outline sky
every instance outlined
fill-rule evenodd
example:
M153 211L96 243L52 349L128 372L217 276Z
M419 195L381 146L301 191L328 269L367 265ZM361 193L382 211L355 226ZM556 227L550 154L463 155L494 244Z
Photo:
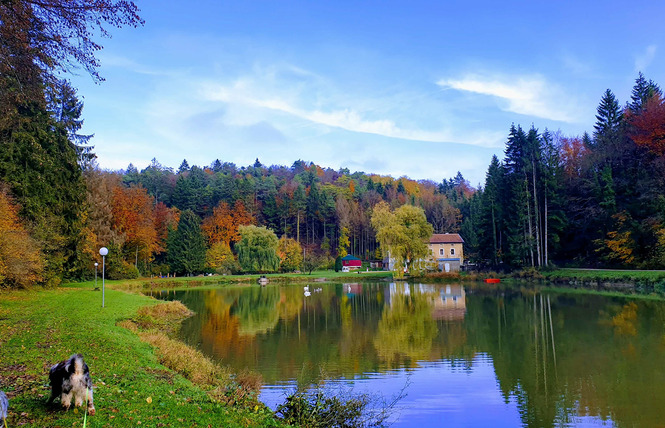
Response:
M642 1L426 1L293 1L137 0L145 25L139 28L113 29L111 39L99 39L105 48L98 53L105 82L97 83L81 70L70 78L84 102L84 133L92 134L100 168L123 169L130 163L143 170L155 158L163 165L177 169L185 158L190 165L208 166L216 159L246 167L258 158L263 165L291 165L298 159L325 167L438 182L460 173L475 186L482 185L493 154L503 160L505 143L511 124L574 136L593 131L597 104L608 87L624 105L639 72L665 86L665 30L661 22L665 12L664 2Z

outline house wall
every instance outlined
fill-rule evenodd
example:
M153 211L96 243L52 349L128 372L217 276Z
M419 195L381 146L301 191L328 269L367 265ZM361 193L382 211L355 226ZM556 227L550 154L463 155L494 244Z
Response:
M429 246L430 254L434 259L449 258L460 258L460 264L463 265L464 263L463 244L459 243L430 243Z
M343 260L342 262L343 266L346 266L350 268L360 268L362 265L362 261L360 260L351 260L345 261Z

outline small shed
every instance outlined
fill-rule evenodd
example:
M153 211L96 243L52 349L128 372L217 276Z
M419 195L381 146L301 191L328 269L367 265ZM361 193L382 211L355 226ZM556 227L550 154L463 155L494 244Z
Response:
M342 258L342 266L347 268L348 266L349 270L360 269L362 264L362 260L352 255L348 255Z

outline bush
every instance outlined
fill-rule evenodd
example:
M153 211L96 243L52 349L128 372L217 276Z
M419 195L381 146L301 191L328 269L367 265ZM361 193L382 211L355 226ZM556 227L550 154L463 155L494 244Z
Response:
M109 264L108 268L106 271L106 277L110 279L134 279L139 278L140 274L138 269L133 265L123 260L119 263Z
M403 397L403 393L393 399L390 404L386 404L382 399L378 399L367 394L353 394L349 391L339 391L335 394L326 394L320 385L311 390L298 390L287 397L285 402L277 407L276 413L284 422L294 426L313 427L353 428L358 427L380 427L387 426L386 422L394 405Z
M335 260L334 266L335 272L338 272L342 270L343 265L341 256L337 256Z

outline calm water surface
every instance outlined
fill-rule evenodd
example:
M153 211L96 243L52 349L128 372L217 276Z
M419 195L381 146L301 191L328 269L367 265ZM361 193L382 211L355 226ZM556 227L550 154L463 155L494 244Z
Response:
M324 379L334 388L379 394L388 400L404 391L407 396L399 401L392 427L510 427L521 426L540 427L569 426L665 427L665 302L588 295L543 293L531 289L501 290L478 284L431 285L400 283L313 284L306 289L300 285L193 290L157 293L157 297L180 300L197 313L182 325L181 338L217 360L238 369L249 368L262 374L266 385L261 399L274 409L297 384L312 384Z

